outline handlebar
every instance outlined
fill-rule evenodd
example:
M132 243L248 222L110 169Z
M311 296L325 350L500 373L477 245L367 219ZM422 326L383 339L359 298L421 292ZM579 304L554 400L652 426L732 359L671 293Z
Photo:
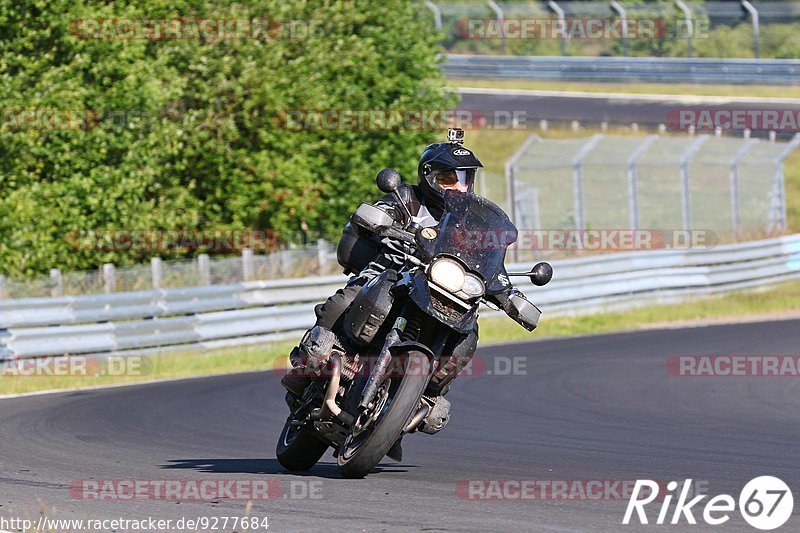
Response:
M392 238L411 244L415 244L415 235L405 230L392 226L393 227L388 227L380 231L381 236Z

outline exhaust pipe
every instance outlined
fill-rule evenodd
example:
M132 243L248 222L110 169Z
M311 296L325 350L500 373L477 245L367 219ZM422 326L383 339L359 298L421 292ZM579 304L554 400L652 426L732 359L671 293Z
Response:
M351 427L355 422L355 418L347 412L345 412L337 405L335 400L339 390L341 373L341 362L338 355L332 354L330 358L332 366L332 375L328 386L326 392L322 407L312 411L311 417L315 419L324 419L329 415L333 415L337 419L344 424Z
M417 412L404 428L401 434L406 434L412 432L419 426L430 411L430 405L424 404Z

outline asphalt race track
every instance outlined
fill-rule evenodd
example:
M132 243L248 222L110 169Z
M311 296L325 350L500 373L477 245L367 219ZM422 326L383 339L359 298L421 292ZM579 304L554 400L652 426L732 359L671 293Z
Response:
M780 477L800 496L800 385L797 377L675 377L666 372L667 358L674 355L799 354L800 320L636 332L535 342L482 349L488 369L496 368L491 357L526 357L527 369L521 376L487 375L460 378L448 397L455 405L450 425L438 435L411 435L404 440L404 463L386 463L364 480L340 480L330 453L307 476L285 473L274 457L275 442L287 412L277 374L255 373L89 391L0 399L0 516L37 517L41 511L58 518L168 518L243 515L245 501L83 501L70 499L69 483L83 479L267 479L281 484L283 497L253 502L251 515L268 517L271 531L652 531L658 507L648 507L651 526L621 526L626 500L476 501L455 493L458 481L491 479L584 480L702 480L710 495L731 494L736 500L746 481L765 474ZM702 525L668 527L669 531L752 530L735 510L722 529L702 524L702 508L694 513ZM785 530L798 530L797 507Z

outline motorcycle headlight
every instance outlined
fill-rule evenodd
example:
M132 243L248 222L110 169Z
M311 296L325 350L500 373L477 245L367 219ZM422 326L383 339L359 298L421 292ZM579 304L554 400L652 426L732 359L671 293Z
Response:
M483 281L477 276L468 272L465 276L465 282L461 290L466 295L471 298L479 297L483 295L485 291L485 287Z
M466 279L466 274L465 270L460 263L452 259L446 258L441 258L433 262L430 268L429 275L431 280L438 285L452 293L458 292L464 286Z

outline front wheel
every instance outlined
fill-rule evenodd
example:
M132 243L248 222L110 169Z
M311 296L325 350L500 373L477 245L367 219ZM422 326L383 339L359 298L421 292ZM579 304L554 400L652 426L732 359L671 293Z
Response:
M277 443L276 452L277 458L281 465L291 471L307 471L316 464L328 448L328 445L316 437L307 429L293 425L294 417L290 416L285 423Z
M340 473L344 478L363 478L380 462L400 435L408 420L418 407L419 401L426 385L429 371L429 361L427 356L420 352L412 351L407 354L396 356L404 360L402 376L389 376L380 384L372 407L360 415L356 423L340 447L337 460Z

